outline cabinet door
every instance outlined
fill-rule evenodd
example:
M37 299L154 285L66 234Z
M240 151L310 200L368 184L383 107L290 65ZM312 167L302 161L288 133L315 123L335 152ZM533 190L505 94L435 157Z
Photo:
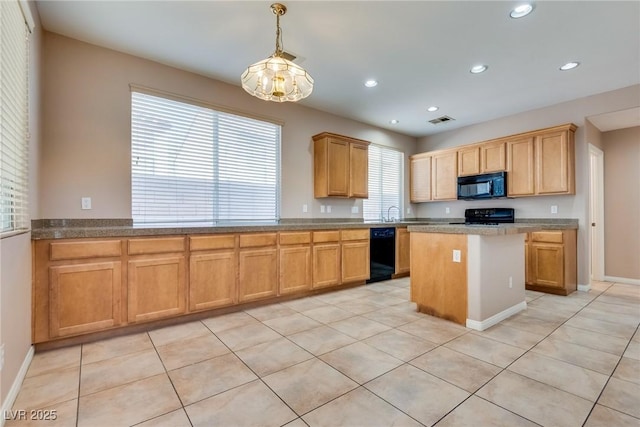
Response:
M432 200L448 200L457 199L457 152L452 150L435 154L432 155Z
M535 194L534 173L534 141L531 137L507 142L507 190L509 196L527 196Z
M340 243L334 243L332 244L314 245L313 250L313 289L318 288L337 285L340 284L340 278L341 274L340 267Z
M195 311L231 305L237 303L237 259L235 250L225 250L212 253L197 254L192 253L190 257L189 300L189 311Z
M569 144L566 130L537 136L535 140L536 178L536 194L548 194L569 193L571 189L569 180L570 174Z
M49 267L50 281L50 311L49 315L50 337L61 337L96 331L116 326L121 323L121 261L112 261Z
M368 198L368 147L369 146L351 143L350 146L350 169L350 186L349 184L350 191L349 196L359 198Z
M534 284L548 286L556 288L564 288L564 257L562 245L544 244L533 243L530 248L532 252L531 261L532 259L531 279Z
M431 157L429 156L413 158L410 161L410 201L413 203L426 202L431 200Z
M458 166L458 176L480 174L480 148L477 146L463 148L458 150L457 154Z
M349 196L349 142L329 138L327 148L327 174L328 196Z
M311 246L301 246L281 247L279 262L280 267L279 276L279 293L284 294L302 291L311 289L312 281L311 258Z
M410 270L410 234L407 230L407 228L396 228L396 255L395 259L396 263L395 269L395 273L398 274L408 273Z
M369 240L365 241L347 242L342 243L341 252L342 250L342 283L367 280L370 277L369 272Z
M525 242L525 284L530 285L534 284L533 275L531 272L533 264L532 255L531 245L529 242Z
M503 141L498 143L488 143L480 145L480 173L486 173L497 172L506 170L506 145Z
M149 258L129 260L128 267L128 318L130 322L146 321L183 314L186 310L185 296L186 280L185 256L180 255L157 258Z
M262 249L244 250L239 251L239 302L245 302L277 295L278 282L277 269L277 248L260 248Z

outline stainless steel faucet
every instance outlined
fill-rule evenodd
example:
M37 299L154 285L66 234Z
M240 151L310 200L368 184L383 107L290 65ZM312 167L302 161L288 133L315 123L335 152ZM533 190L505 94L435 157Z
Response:
M395 206L390 206L388 209L386 222L392 222L396 220L395 218L390 217L390 210L393 208L397 209L398 213L398 220L400 216L401 215L399 207Z

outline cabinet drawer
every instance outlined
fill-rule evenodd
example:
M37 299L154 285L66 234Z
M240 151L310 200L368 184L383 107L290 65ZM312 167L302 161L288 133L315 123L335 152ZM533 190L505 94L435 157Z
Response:
M340 239L340 230L334 230L332 231L318 231L313 233L313 243L334 242L338 242Z
M309 244L311 241L311 237L310 232L289 232L285 233L280 233L279 238L280 245L288 245L305 244Z
M356 229L352 230L341 230L341 241L360 240L364 240L369 239L370 233L370 229Z
M166 238L138 239L130 239L128 242L128 255L153 254L159 253L182 252L185 250L185 241L184 237L170 237Z
M190 250L193 251L211 250L224 249L231 249L235 248L235 235L217 235L215 236L194 236L190 237Z
M538 232L531 232L531 241L535 242L558 243L563 243L563 233L560 231L542 231Z
M85 241L61 242L51 243L50 248L50 261L73 259L111 257L116 257L121 255L121 240L104 240L102 241Z
M275 246L277 242L277 233L261 233L259 234L240 234L240 248L254 247Z

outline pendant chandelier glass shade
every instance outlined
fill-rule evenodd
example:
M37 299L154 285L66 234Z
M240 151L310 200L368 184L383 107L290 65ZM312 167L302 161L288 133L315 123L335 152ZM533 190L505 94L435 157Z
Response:
M278 102L297 101L310 95L313 89L314 79L301 67L283 57L282 40L282 35L278 18L286 13L286 6L275 2L271 8L276 17L276 49L273 55L248 67L241 77L242 88L250 94L264 100Z

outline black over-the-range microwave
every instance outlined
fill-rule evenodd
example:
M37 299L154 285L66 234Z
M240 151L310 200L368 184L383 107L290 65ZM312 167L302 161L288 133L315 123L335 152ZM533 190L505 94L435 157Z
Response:
M507 197L507 188L506 171L486 174L458 177L457 184L457 198L463 200L470 200L496 198L502 198Z

